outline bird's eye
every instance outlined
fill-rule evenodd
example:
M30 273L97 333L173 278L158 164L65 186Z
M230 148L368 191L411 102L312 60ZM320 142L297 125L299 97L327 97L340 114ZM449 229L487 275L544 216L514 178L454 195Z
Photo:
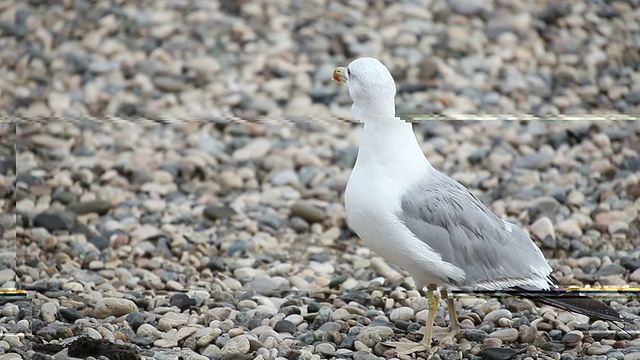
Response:
M347 74L350 78L351 74L350 70L348 67L347 69Z

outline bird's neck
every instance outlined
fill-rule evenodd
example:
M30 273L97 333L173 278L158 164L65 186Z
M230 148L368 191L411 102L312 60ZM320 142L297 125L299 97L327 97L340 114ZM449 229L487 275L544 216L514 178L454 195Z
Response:
M405 167L418 167L431 166L421 149L413 130L412 124L396 117L383 118L374 119L369 119L365 121L358 154L358 160L365 161L391 169L398 171L410 171Z
M395 113L395 103L392 101L381 100L377 101L370 99L366 99L366 101L362 100L358 101L358 105L354 102L351 109L351 113L355 120L372 122L375 121L393 121L389 119L394 119Z

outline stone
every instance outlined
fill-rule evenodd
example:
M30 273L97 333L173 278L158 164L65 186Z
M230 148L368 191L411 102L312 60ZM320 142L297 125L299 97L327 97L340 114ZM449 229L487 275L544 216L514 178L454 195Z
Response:
M584 337L584 334L580 331L573 330L565 334L562 338L562 343L566 346L570 347L574 347L580 343Z
M291 334L294 334L296 331L296 325L290 321L288 320L281 320L277 321L273 328L275 331L279 332L283 332Z
M112 208L112 204L108 201L99 199L73 204L67 206L67 210L72 212L78 215L82 215L92 213L96 213L99 215L104 215Z
M6 283L8 282L12 282L16 281L16 274L14 270L12 269L4 269L0 270L0 284ZM4 284L3 287L7 286L7 284Z
M40 318L47 323L50 324L56 321L57 317L57 312L58 312L56 304L51 302L46 302L41 306L40 311Z
M593 344L586 349L586 353L589 355L604 355L606 354L613 349L611 345L605 345Z
M389 319L393 322L400 321L408 321L414 319L415 315L413 308L409 307L401 307L395 309L391 312L390 317Z
M510 319L512 319L512 312L506 309L499 309L490 312L486 314L483 320L484 322L493 323L497 323L499 319L505 318Z
M42 227L46 229L51 232L61 230L68 230L68 225L65 220L60 214L46 213L41 213L34 216L33 223L34 227Z
M95 317L103 319L110 316L118 317L129 314L134 312L138 312L139 310L136 304L132 301L127 299L119 298L103 298L98 301L95 308Z
M577 238L582 236L583 232L578 223L575 219L567 219L563 220L556 224L556 230L561 234L573 238Z
M211 56L200 56L189 59L185 64L185 68L192 70L202 75L206 76L210 76L214 74L220 70L220 65L217 59Z
M321 222L326 218L326 214L320 209L315 206L309 202L305 201L297 201L290 207L291 216L298 216L306 221L310 223Z
M227 219L237 214L237 212L232 208L228 206L210 205L203 210L203 215L210 220Z
M240 162L251 160L256 160L265 157L271 148L271 142L266 139L261 138L257 139L238 149L233 152L232 157L235 161Z
M229 339L226 343L222 348L219 355L222 357L229 355L238 354L247 354L250 350L251 345L247 336L245 335L241 335L233 338Z
M505 342L512 342L516 341L519 337L519 333L517 329L509 328L505 329L503 329L497 330L489 334L489 337L497 338Z
M482 358L488 360L509 360L514 358L517 353L516 349L506 348L488 348L490 347L482 349Z
M544 216L537 220L530 226L530 230L534 237L541 241L544 247L552 249L555 248L557 244L556 241L555 230L552 221L548 217Z
M514 161L514 166L517 168L533 169L538 170L543 170L547 168L552 163L553 159L553 155L548 153L539 152L525 155L518 158Z

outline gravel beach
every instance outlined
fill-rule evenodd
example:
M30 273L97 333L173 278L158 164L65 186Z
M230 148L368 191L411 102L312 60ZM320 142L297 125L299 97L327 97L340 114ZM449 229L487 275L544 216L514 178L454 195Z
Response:
M383 261L365 247L346 225L343 191L357 154L361 125L350 122L350 101L346 88L330 81L332 70L358 56L376 56L388 66L398 83L399 114L531 114L547 119L559 114L640 114L640 5L639 1L540 2L467 0L334 2L330 1L30 1L0 1L0 182L1 206L0 287L27 289L30 299L0 304L0 359L351 359L406 358L380 342L393 339L420 340L427 316L425 299L404 271ZM546 254L557 278L565 285L638 285L640 281L640 121L482 121L418 121L415 130L431 163L470 189L501 217L523 226ZM516 298L462 297L456 302L464 331L453 345L434 348L439 359L640 359L640 321L617 326ZM639 299L619 296L606 302L633 321L640 318ZM435 317L437 328L449 325L444 302Z

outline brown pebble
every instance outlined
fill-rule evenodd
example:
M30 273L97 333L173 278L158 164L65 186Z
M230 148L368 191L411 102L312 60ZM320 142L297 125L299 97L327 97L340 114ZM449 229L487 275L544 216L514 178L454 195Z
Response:
M623 349L627 347L627 343L624 341L620 340L615 342L614 341L613 348L619 349Z
M530 302L526 300L520 299L508 299L505 303L506 307L512 312L531 311L532 307Z
M636 199L640 197L640 184L637 184L630 186L628 189L629 194L633 196L634 199Z

